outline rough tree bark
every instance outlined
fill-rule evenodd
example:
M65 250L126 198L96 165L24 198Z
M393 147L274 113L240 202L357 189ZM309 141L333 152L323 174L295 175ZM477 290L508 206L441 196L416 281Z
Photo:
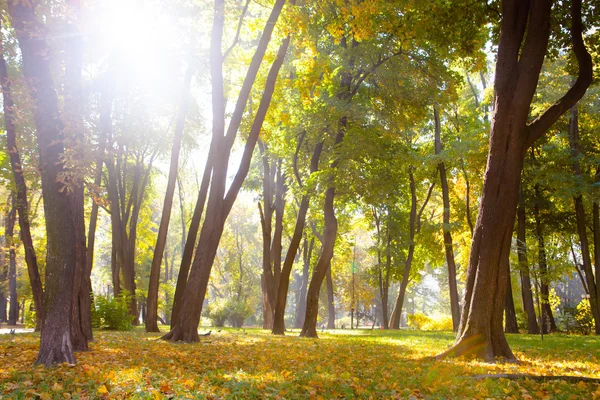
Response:
M594 228L595 251L596 271L595 280L591 261L589 243L587 232L586 215L583 200L583 195L580 193L573 198L575 210L577 227L582 258L584 274L590 298L589 298L591 309L595 324L595 333L600 335L600 291L598 293L600 280L600 267L598 264L598 219L597 201L595 204L596 209L593 212L593 224ZM580 155L579 144L578 110L576 105L571 108L571 115L569 127L569 141L573 158L573 170L576 177L580 177L582 173L580 164L578 158Z
M66 25L65 53L66 57L65 68L65 98L62 118L64 123L65 134L70 151L71 163L76 167L70 171L72 177L69 188L69 199L72 210L73 225L76 239L76 261L73 279L73 302L71 332L73 351L88 351L88 335L92 332L91 321L91 279L86 273L86 259L87 255L85 231L83 171L77 168L83 164L83 148L85 144L84 125L82 116L83 100L82 89L83 41L78 25L81 12L80 0L68 0L69 19Z
M518 195L517 222L517 246L521 284L523 307L527 315L528 329L528 334L539 334L539 326L537 322L531 285L530 272L527 256L526 231L526 213L522 185L521 186Z
M23 168L16 142L16 129L13 116L14 106L11 89L11 81L8 75L6 63L4 57L4 50L2 42L0 37L0 83L2 87L4 118L7 140L7 148L16 189L16 205L19 216L19 224L22 242L23 242L28 273L33 295L34 304L36 311L36 330L40 330L43 316L43 289L36 256L30 229L29 218L29 206L27 196L27 188L23 173ZM0 28L2 21L0 18Z
M307 212L309 208L310 198L310 193L305 193L302 198L299 207L294 230L283 265L278 284L274 316L272 333L284 335L285 329L285 321L284 321L287 297L289 286L289 280L294 261L304 232ZM310 167L310 175L317 171L319 161L323 146L323 142L319 142L315 147L312 155ZM314 237L311 241L310 249L307 249L307 244L305 239L304 269L308 275L308 268L310 264L310 254L306 253L312 253L312 247L314 243ZM302 295L302 290L307 293L304 283L299 300L301 303L306 295ZM298 184L303 188L303 184L299 179Z
M460 312L459 297L456 278L456 267L453 249L453 244L450 226L450 208L449 191L446 173L445 163L442 161L438 162L440 177L444 209L443 214L443 233L444 243L448 272L450 303L453 325L453 331L457 331L460 321ZM441 126L439 112L439 106L435 103L434 108L435 136L435 154L439 155L443 148L441 140Z
M515 218L520 176L526 151L557 119L583 96L592 79L592 63L582 38L581 0L572 0L571 5L571 25L570 29L573 47L579 66L579 75L575 83L562 98L548 108L533 121L528 122L531 101L535 92L547 48L550 32L552 0L521 1L503 0L495 79L494 113L491 127L488 158L479 212L472 244L466 282L466 291L459 333L453 346L436 358L469 354L491 362L498 356L514 361L514 356L506 340L502 327L511 237Z
M232 146L236 136L257 74L273 31L286 0L277 0L266 23L256 51L245 78L226 133L225 130L225 106L223 80L223 56L221 51L224 20L224 0L215 0L214 16L211 40L211 74L213 90L212 95L214 156L209 154L209 158L214 157L212 161L212 176L205 220L201 230L198 246L184 290L182 310L172 330L162 338L174 341L199 341L197 330L211 270L226 219L248 173L253 152L273 94L278 73L281 67L290 42L289 35L283 42L269 71L261 100L245 146L240 165L227 194L225 190L227 182L227 168Z
M195 68L191 60L184 77L183 88L183 92L175 129L171 153L170 167L166 192L163 204L161 220L158 233L151 266L147 302L147 309L145 327L147 332L160 332L157 324L158 308L158 296L160 276L160 268L162 263L163 253L165 249L177 176L179 163L179 156L181 148L183 133L189 100L189 92L192 78ZM192 46L192 54L190 59L193 59L194 46Z
M37 20L34 6L21 2L9 2L8 9L20 46L23 60L23 70L34 105L34 119L36 125L46 225L47 249L44 312L40 346L37 363L48 365L64 362L75 363L71 341L71 320L74 267L76 263L76 238L69 200L61 178L65 171L62 161L64 150L63 125L59 116L58 102L51 75L49 58L44 56L51 53L46 42L44 28Z

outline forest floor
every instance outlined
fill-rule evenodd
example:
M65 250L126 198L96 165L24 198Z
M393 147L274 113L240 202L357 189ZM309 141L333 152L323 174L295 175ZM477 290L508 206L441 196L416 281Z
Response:
M423 359L447 348L454 341L452 332L342 330L319 333L320 340L298 338L297 329L283 337L273 337L265 331L256 329L224 329L217 331L213 327L212 334L196 344L169 343L158 340L159 334L146 334L139 330L128 332L97 331L89 352L78 353L76 366L63 365L52 368L34 366L39 344L39 335L35 333L0 336L0 398L157 398L276 398L280 399L357 398L501 398L524 399L541 398L574 399L600 399L600 384L557 380L542 382L527 379L472 379L473 375L507 373L513 374L582 376L600 378L600 337L553 335L543 337L528 335L509 335L509 341L521 364L488 364L463 359L437 362Z

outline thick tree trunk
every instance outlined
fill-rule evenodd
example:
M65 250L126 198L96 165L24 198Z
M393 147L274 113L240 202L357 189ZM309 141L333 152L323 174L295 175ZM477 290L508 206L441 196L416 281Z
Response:
M445 164L439 161L438 168L440 175L444 209L443 214L443 234L446 259L448 270L449 291L450 297L450 303L453 325L453 330L457 332L460 321L460 311L459 298L456 279L456 266L454 257L452 237L450 227L450 207L449 192ZM438 107L437 103L434 107L435 133L435 154L438 155L442 152L441 131L441 126Z
M539 210L539 204L542 200L539 185L535 185L536 200L533 211L535 220L538 245L538 264L540 272L540 289L542 314L541 319L541 325L543 333L549 333L557 330L551 306L549 302L549 279L546 252L544 236L543 235L543 228Z
M519 333L515 309L511 282L510 271L509 271L506 294L505 299L505 333Z
M404 268L403 273L403 277L401 282L398 296L396 300L395 306L390 319L390 329L399 329L402 316L402 309L407 287L408 286L410 274L415 247L415 230L417 213L417 209L416 186L413 173L413 168L409 166L409 177L411 192L411 207L409 223L409 246Z
M536 89L549 38L552 1L526 2L502 0L502 16L495 77L495 97L487 164L479 212L472 243L467 274L465 299L457 340L453 347L441 354L437 358L470 354L491 362L498 356L511 360L516 359L506 340L502 327L511 239L516 212L521 171L526 150L567 110L583 96L592 79L592 62L582 40L581 0L571 1L571 35L575 54L579 63L579 76L576 82L561 99L552 105L533 121L528 123L530 105Z
M304 244L303 259L303 270L301 278L301 285L297 303L296 306L296 314L294 328L302 328L306 311L306 301L307 291L309 280L309 276L310 262L312 257L312 253L314 245L314 237L312 237L309 244L307 239L305 238Z
M82 114L82 110L84 101L82 93L83 41L78 25L81 12L80 0L68 0L69 20L66 25L67 36L65 41L66 47L65 80L65 104L62 117L65 125L64 129L71 152L71 156L75 165L83 164L83 149L86 141ZM91 322L91 281L86 272L86 259L87 255L85 231L84 202L84 186L83 181L80 177L81 171L74 170L70 190L69 199L72 210L73 226L75 231L76 261L73 279L73 302L71 332L73 351L88 351L88 333L92 331Z
M76 260L76 238L67 191L59 178L65 171L62 162L64 151L63 125L59 117L58 99L52 82L49 58L43 55L51 54L45 39L44 28L35 17L35 7L21 2L10 2L7 7L19 42L23 59L24 73L34 105L34 118L37 129L38 145L47 234L46 285L44 304L44 317L37 363L48 365L64 362L74 363L75 359L73 354L70 331L73 293L73 277Z
M600 267L598 264L598 233L596 229L594 231L596 271L595 280L590 254L589 243L587 233L587 220L582 195L578 194L574 199L577 228L582 256L583 268L590 298L589 298L591 309L595 324L595 333L600 335L600 292L598 291L600 286ZM573 168L575 176L581 176L581 168L578 159L579 155L579 143L578 110L576 104L571 109L571 117L569 127L569 140L573 158ZM594 228L598 228L598 205L596 201L593 213L593 224Z
M244 149L240 166L226 195L225 190L227 182L227 167L232 146L238 131L250 93L273 31L286 0L277 0L267 21L256 52L251 62L225 136L225 108L222 64L223 58L221 50L224 20L224 1L215 0L214 18L211 45L211 74L213 89L212 95L213 117L213 137L215 148L212 178L206 216L201 232L197 250L185 288L183 298L183 307L174 328L162 338L174 341L199 341L197 330L211 270L226 219L248 173L253 152L273 94L277 77L290 43L289 36L284 40L269 71L261 100Z
M158 296L160 276L160 267L162 263L163 254L166 244L168 230L178 170L179 158L186 115L189 102L189 92L193 74L195 67L190 63L184 77L182 98L175 128L171 154L170 167L168 181L162 210L162 214L151 266L147 302L147 309L145 325L147 332L160 332L157 324L158 308Z
M290 275L303 234L310 201L310 194L306 193L303 196L299 207L294 230L279 279L277 290L276 307L275 305L273 327L272 334L284 334L285 330L285 324L284 320ZM317 171L319 161L323 146L323 142L319 142L315 147L312 155L310 167L310 175ZM314 237L311 241L310 250L307 248L307 244L305 239L304 269L308 276L308 268L310 264L310 255L314 241ZM304 281L299 302L304 302L306 290ZM301 186L303 182L298 182ZM302 291L305 291L303 296ZM297 323L299 318L296 318Z
M529 334L539 334L539 327L536 316L531 285L530 272L527 256L526 231L526 215L522 185L518 195L517 222L517 244L520 276L521 280L521 284L523 307L527 317Z

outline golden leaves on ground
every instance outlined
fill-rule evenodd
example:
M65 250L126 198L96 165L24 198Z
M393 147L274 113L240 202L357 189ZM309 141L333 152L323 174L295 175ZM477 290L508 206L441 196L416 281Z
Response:
M196 344L174 344L158 340L158 336L139 332L98 332L89 352L77 353L77 366L62 365L52 368L34 366L39 340L36 334L0 336L0 398L39 398L43 399L70 398L153 398L257 398L292 399L361 398L509 398L514 399L575 398L600 398L600 386L589 383L570 384L559 380L544 382L529 380L474 380L469 377L476 374L519 373L541 375L576 375L600 377L600 339L592 337L549 336L542 341L538 337L526 335L512 335L509 339L522 364L487 364L469 360L423 361L422 358L436 354L452 343L454 335L447 333L400 331L337 331L322 334L319 340L297 338L297 332L285 337L274 337L261 330L242 331L225 329Z

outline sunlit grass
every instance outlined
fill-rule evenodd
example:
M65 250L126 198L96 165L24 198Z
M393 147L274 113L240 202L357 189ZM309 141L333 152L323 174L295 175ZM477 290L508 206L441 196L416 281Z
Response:
M4 398L54 398L71 396L82 398L417 398L542 398L591 398L600 395L600 387L591 383L570 384L559 380L544 383L527 380L473 380L470 375L491 373L519 373L541 375L576 375L600 378L600 338L558 335L546 336L510 335L508 340L522 363L492 365L464 359L435 362L423 359L446 349L454 340L452 332L384 331L374 330L342 330L319 332L320 340L300 338L296 329L284 337L270 335L268 331L257 329L213 329L212 334L196 344L170 343L159 340L160 334L146 334L138 329L131 332L95 332L96 341L90 344L91 351L77 354L77 366L64 365L49 369L33 366L38 351L38 334L0 335L0 395Z

